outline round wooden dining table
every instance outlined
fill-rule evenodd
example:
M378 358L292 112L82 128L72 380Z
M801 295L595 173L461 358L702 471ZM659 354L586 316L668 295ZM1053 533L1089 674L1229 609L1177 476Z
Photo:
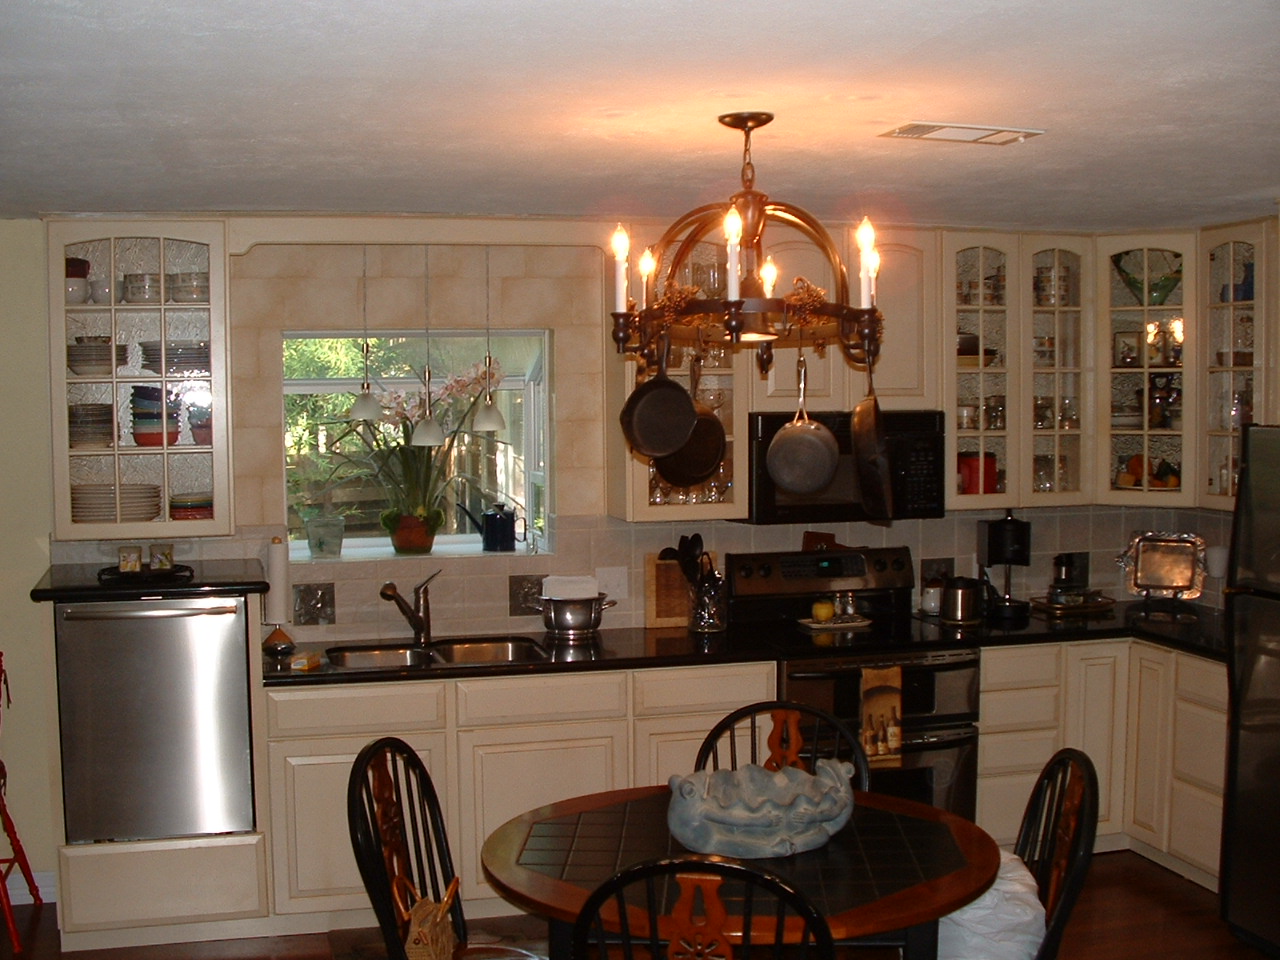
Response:
M748 861L786 877L814 902L826 918L836 941L870 938L900 943L905 960L936 960L938 919L978 897L995 879L1001 858L996 843L974 823L937 808L882 794L855 792L855 810L848 824L820 848L795 855ZM605 792L563 800L520 814L490 834L482 849L482 866L491 884L508 901L549 921L549 960L570 960L571 926L590 891L621 868L643 860L688 853L668 832L667 814L670 792L664 785Z

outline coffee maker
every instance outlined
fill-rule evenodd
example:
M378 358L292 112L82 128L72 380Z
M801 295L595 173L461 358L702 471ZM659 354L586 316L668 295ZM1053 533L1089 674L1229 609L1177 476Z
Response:
M1011 596L1011 565L1030 566L1030 522L1014 519L1011 509L1002 520L979 521L977 535L977 560L984 578L990 583L988 568L997 565L1005 565L1003 594L992 597L987 606L987 620L1012 625L1025 622L1029 617L1030 605L1028 601L1014 600Z

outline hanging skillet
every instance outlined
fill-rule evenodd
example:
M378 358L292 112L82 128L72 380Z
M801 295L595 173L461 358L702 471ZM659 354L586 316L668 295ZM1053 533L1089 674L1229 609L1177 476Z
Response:
M681 385L667 376L667 366L670 349L670 338L664 332L659 347L659 367L656 374L636 387L625 402L619 418L624 435L635 452L646 457L663 457L674 453L684 445L694 430L697 414L692 398Z
M678 450L666 456L653 458L655 469L667 483L677 487L689 487L704 483L716 473L725 455L726 437L723 423L712 410L695 399L696 420L690 437ZM703 359L700 353L691 363L690 392L696 399Z
M838 463L838 442L828 427L809 418L805 406L806 378L805 360L802 351L797 359L798 407L795 418L778 430L771 441L766 454L766 465L769 475L778 487L788 492L804 495L816 493L829 485L835 476Z
M890 483L890 472L879 405L874 390L872 372L875 357L867 357L868 395L856 405L852 417L852 435L855 459L863 509L870 519L890 519L892 511L892 493Z

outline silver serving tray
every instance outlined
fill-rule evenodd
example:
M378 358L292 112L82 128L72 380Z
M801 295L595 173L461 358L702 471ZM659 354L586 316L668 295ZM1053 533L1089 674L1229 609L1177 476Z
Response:
M1190 600L1201 596L1206 569L1204 540L1197 535L1182 533L1147 532L1135 535L1126 551L1117 560L1127 571L1126 586L1130 594L1146 597Z

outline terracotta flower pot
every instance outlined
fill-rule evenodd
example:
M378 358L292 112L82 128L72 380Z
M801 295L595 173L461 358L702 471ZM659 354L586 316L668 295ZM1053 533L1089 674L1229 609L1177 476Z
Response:
M393 547L396 553L411 554L426 554L431 552L437 530L423 519L412 515L401 515L390 535Z

